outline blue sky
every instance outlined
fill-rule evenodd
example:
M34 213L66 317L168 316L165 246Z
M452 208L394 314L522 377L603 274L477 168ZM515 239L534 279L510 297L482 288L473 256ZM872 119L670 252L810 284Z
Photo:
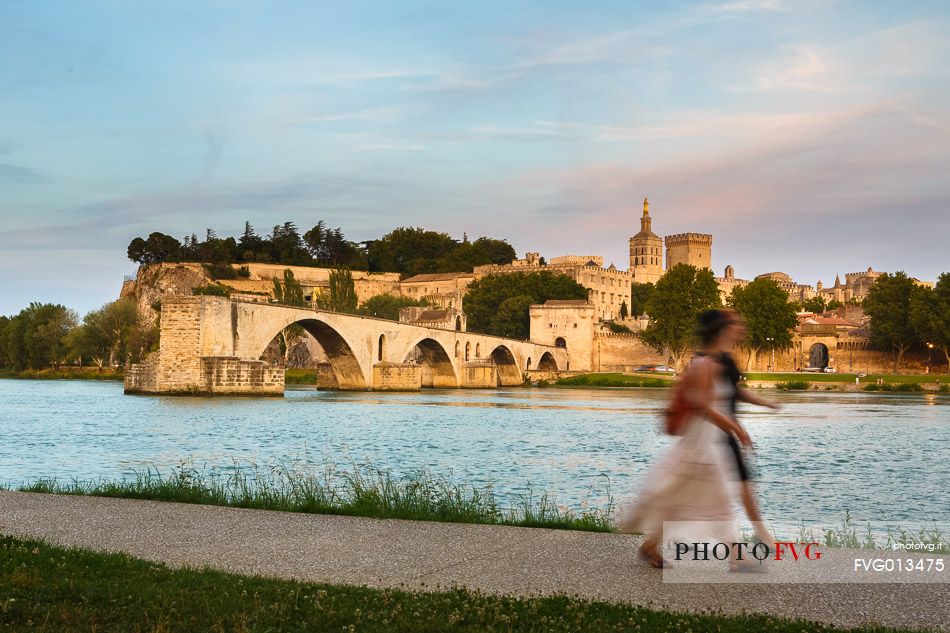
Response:
M932 280L950 267L950 39L950 4L939 2L798 1L429 3L403 2L117 2L2 0L0 4L0 314L14 313L31 300L62 302L84 312L116 297L123 274L135 272L124 251L131 238L157 230L180 237L212 227L221 235L239 233L247 219L262 231L289 219L305 230L322 218L358 242L406 225L506 238L521 252L598 254L626 269L628 237L637 231L643 195L650 196L654 230L661 234L689 231L714 233L713 263L718 275L730 263L741 278L780 269L807 284L871 266Z

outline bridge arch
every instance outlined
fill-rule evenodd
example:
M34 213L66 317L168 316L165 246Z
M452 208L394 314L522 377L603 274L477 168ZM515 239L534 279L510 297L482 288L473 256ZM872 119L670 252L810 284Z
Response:
M299 326L313 337L324 351L339 389L366 389L369 385L366 374L361 365L354 351L353 347L341 333L329 323L319 318L310 318L292 319L280 327L270 337L266 339L263 348L257 350L255 357L260 358L271 341L290 326L295 325Z
M421 387L451 388L459 386L458 378L451 358L441 343L434 339L426 337L411 346L404 360L417 362L422 368L422 378Z
M499 345L493 349L490 356L496 368L497 376L497 384L501 386L515 386L522 384L522 376L518 366L517 360L511 350L506 345Z
M545 351L540 358L538 362L537 369L543 371L558 371L556 360L550 352Z

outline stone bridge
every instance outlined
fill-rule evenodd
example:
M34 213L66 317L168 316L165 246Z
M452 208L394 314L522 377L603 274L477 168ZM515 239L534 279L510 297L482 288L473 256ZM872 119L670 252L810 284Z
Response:
M296 324L313 336L325 352L328 362L321 367L319 386L348 390L416 390L422 387L490 387L522 384L526 370L557 371L569 368L569 354L565 348L462 331L418 326L382 319L289 306L249 302L209 296L167 297L162 304L160 348L126 371L125 393L183 393L281 395L284 390L284 368L260 360L266 348L283 329Z

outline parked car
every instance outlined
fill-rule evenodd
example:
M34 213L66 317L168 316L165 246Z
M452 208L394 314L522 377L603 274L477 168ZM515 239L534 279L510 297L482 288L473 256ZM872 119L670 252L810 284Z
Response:
M836 368L832 367L827 367L822 371L825 373L836 373Z

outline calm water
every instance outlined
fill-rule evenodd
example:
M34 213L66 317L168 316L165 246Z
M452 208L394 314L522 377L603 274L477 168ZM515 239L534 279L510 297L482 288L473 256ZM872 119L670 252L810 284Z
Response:
M261 466L306 461L316 465L366 463L402 474L422 467L460 483L493 484L505 501L529 491L554 493L560 503L573 507L605 507L609 492L618 500L636 490L639 475L670 440L657 434L658 415L668 393L649 390L442 390L410 394L379 394L290 390L283 399L157 397L124 396L121 384L65 381L0 380L0 483L17 484L40 477L114 479L155 466L166 472L183 461L224 468L253 463ZM776 526L837 525L848 509L858 521L871 520L877 529L890 524L916 529L935 521L944 534L950 533L950 397L933 395L888 395L825 393L777 393L785 408L777 413L749 409L743 416L758 447L754 459L764 513Z

